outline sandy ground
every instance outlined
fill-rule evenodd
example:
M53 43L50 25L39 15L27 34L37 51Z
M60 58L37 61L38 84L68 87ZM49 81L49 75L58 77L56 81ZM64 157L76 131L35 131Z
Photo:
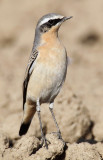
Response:
M51 1L47 0L43 1L40 0L36 1L20 0L22 1L12 0L9 1L5 0L1 0L0 3L0 160L12 159L19 160L35 160L55 160L102 160L103 158L103 81L103 0L79 0ZM71 63L69 66L66 81L59 95L56 99L55 104L54 111L64 139L68 143L65 148L63 144L52 132L56 130L48 108L47 103L41 106L42 113L42 118L44 133L47 134L47 138L50 142L48 151L44 147L40 148L40 132L37 114L35 115L27 135L20 138L18 134L19 129L22 117L22 85L24 74L28 59L31 50L34 37L35 26L38 20L41 16L51 12L58 13L67 16L73 16L73 19L65 23L60 29L59 34L61 40L67 49L68 55L71 59Z

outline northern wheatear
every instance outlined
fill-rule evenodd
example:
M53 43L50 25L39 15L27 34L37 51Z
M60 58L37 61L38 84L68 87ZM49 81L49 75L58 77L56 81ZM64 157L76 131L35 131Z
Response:
M66 76L68 60L67 55L65 48L60 41L58 37L58 30L63 22L73 17L65 17L61 15L51 13L44 16L38 21L35 32L35 37L32 50L27 67L25 76L23 84L23 110L24 108L23 114L23 118L19 133L20 136L24 135L27 132L35 112L37 111L39 119L41 132L43 143L45 143L46 148L48 147L47 144L46 139L43 133L41 120L40 111L40 105L43 103L50 103L49 108L57 128L57 133L59 138L62 139L61 133L55 118L53 111L54 100L58 94L62 86Z

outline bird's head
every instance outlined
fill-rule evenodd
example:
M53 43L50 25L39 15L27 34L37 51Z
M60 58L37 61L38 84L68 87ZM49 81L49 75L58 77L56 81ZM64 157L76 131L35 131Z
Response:
M50 42L51 44L51 41L55 39L55 37L57 37L59 27L60 29L61 24L67 20L72 18L72 16L68 17L63 16L58 14L53 13L49 13L49 14L43 16L38 22L36 27L35 34L34 44L33 48L37 47L37 46L46 42Z
M39 32L42 34L50 31L55 32L57 32L62 23L66 21L67 20L72 18L72 16L68 17L63 16L58 14L52 13L45 15L38 21L36 29L40 31Z

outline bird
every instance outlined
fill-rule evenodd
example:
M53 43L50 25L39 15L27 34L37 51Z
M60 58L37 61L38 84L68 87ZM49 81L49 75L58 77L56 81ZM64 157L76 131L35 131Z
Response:
M63 140L61 135L61 131L60 130L53 111L54 103L54 101L60 90L65 80L67 71L68 62L68 58L66 50L64 46L60 40L58 36L58 31L63 22L64 22L72 18L72 16L67 17L59 14L54 13L50 13L45 15L38 21L35 31L35 36L31 53L29 59L24 78L23 85L23 116L19 132L20 137L21 136L27 133L28 130L34 115L37 112L40 125L41 135L42 141L42 145L45 144L45 146L48 150L48 147L47 140L43 132L43 130L41 118L41 110L40 108L41 104L45 103L49 104L49 108L54 121L57 129L57 134L59 139Z

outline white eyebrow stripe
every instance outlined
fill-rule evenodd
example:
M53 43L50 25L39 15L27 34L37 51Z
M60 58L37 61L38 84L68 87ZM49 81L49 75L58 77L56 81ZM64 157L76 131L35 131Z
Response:
M58 18L62 19L64 17L62 16L55 16L53 17L49 18L51 17L45 18L45 19L41 21L39 25L41 25L47 22L52 19L60 19Z

